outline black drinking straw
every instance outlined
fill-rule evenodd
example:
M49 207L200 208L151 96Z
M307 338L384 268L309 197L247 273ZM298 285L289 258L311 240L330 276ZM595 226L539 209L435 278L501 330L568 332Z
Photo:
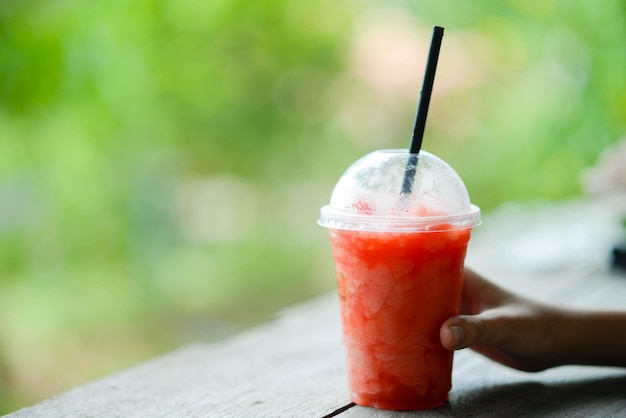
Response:
M444 29L438 26L434 26L432 36L431 43L422 85L412 138L409 150L410 155L406 167L402 187L401 194L410 194L412 190L415 175L418 161L418 154L421 148L429 105L433 86L434 80Z

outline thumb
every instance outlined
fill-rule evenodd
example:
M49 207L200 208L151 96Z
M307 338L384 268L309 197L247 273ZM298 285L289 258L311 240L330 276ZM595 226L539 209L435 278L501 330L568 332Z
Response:
M470 316L464 315L453 317L444 322L440 329L440 340L442 345L449 350L455 350L477 345L487 345L491 343L490 333L491 327L488 319L479 314Z

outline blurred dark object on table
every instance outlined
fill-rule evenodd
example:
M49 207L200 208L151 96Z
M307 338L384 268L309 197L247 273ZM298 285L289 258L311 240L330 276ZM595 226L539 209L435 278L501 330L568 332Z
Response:
M613 247L612 254L611 265L614 270L618 270L622 272L626 273L626 243L621 243Z

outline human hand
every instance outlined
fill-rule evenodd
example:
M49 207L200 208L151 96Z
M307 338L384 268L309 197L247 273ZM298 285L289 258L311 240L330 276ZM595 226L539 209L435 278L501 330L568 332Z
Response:
M487 357L507 366L526 371L539 371L559 364L562 360L561 341L556 340L556 335L565 320L565 316L571 313L520 296L506 290L490 282L466 267L465 271L461 315L447 319L440 329L441 344L447 349L454 350L469 347Z

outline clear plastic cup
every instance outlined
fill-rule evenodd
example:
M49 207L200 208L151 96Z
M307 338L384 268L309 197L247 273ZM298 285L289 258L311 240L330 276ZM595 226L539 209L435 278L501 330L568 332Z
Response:
M352 399L356 404L395 410L413 410L439 406L447 400L451 385L452 353L442 347L439 338L439 328L446 319L459 313L465 253L472 228L480 223L480 209L471 203L464 183L455 171L444 161L425 151L419 152L411 193L403 192L403 184L411 155L405 150L380 150L367 155L350 166L335 186L329 204L321 209L319 224L329 229L335 259L350 391Z

